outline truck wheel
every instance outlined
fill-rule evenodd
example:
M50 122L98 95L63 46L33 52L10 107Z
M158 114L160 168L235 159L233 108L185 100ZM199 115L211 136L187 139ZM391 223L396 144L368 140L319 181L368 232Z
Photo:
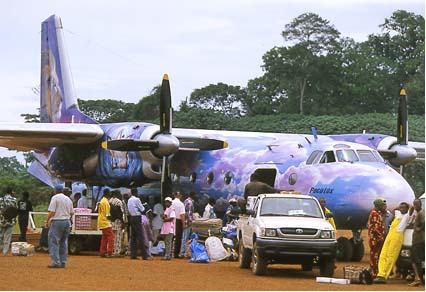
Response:
M244 246L242 240L242 238L239 242L239 252L238 256L239 264L240 268L241 268L245 269L250 268L251 257L251 253L250 249L244 248Z
M320 276L323 277L333 277L335 266L335 259L333 258L328 257L324 257L320 259L319 267L320 269Z
M312 262L310 263L304 263L301 265L302 271L312 271L313 267L313 263Z
M75 255L79 254L81 250L82 246L81 240L78 239L80 238L74 237L70 237L68 241L68 250L70 254Z
M258 250L256 246L256 242L255 241L253 245L252 258L252 271L254 275L262 275L266 274L266 272L267 264L265 260L261 258L258 252Z
M365 251L363 242L361 241L356 244L354 242L352 237L350 240L353 250L352 258L351 256L351 261L358 262L360 262L362 259L364 255Z
M337 246L336 257L338 261L350 261L352 257L353 253L353 248L351 243L348 238L342 237L341 237L337 239Z

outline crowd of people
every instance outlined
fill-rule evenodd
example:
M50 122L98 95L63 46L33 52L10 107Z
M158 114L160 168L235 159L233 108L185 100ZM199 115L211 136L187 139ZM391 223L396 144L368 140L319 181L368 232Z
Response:
M97 224L102 233L99 251L101 257L122 257L128 255L132 259L138 259L139 254L145 260L152 260L151 250L158 245L159 241L164 241L165 248L162 260L170 260L174 258L183 258L185 254L185 244L190 237L193 221L199 216L195 209L196 193L191 191L186 198L179 192L167 197L161 203L156 196L140 197L136 188L122 192L118 189L111 190L107 188L103 190L102 198L97 204L95 210L98 214ZM398 208L390 211L384 198L376 198L368 219L368 241L370 249L370 270L375 283L383 285L390 276L400 277L399 271L394 268L403 243L404 231L410 223L414 225L411 256L414 278L409 286L419 286L421 282L421 275L417 265L424 261L425 247L425 212L419 199L414 200L412 206L405 202L400 203ZM59 185L54 188L55 193L51 198L48 209L48 215L44 226L48 231L48 242L51 261L49 268L66 268L68 250L67 241L70 231L72 216L76 209L89 207L86 190L81 193L76 193L71 200L71 189ZM0 218L0 250L4 256L8 254L12 232L17 216L20 229L19 241L26 241L26 233L28 225L28 213L33 210L28 191L24 192L21 199L17 201L14 190L9 187L0 201L0 208L3 212ZM202 218L211 219L221 217L224 226L240 216L245 205L245 199L230 198L226 210L219 216L215 210L216 200L209 197L202 213ZM265 187L253 177L252 182L247 185L245 194L257 194ZM326 206L326 199L320 198L319 202L325 214L332 214ZM7 207L16 210L16 214L11 214L9 218L4 211ZM335 227L332 215L326 219Z
M421 285L421 280L417 265L424 261L425 251L425 236L424 232L425 224L425 215L420 199L415 199L412 206L405 202L400 202L399 207L391 211L387 210L387 204L385 198L378 198L373 202L374 206L370 213L368 221L368 235L370 251L370 268L375 284L385 284L387 280L393 272L394 277L402 277L395 266L403 243L404 232L409 224L414 224L414 228L412 241L411 258L414 275L413 281L407 285L412 286L417 286Z

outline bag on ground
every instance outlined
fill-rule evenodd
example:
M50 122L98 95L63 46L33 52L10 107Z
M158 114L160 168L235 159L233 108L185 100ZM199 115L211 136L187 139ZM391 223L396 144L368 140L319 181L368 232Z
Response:
M227 258L229 255L225 248L223 246L221 240L217 237L213 236L209 236L205 241L205 246L208 254L211 261L219 261Z
M191 236L192 240L193 239L190 245L190 249L192 254L192 256L189 261L189 262L202 263L209 263L210 261L206 248L202 244L197 241L198 239L198 235L193 233Z

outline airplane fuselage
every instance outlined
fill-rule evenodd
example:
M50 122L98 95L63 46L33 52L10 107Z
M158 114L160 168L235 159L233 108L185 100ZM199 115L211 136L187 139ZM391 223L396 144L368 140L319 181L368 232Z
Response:
M319 136L292 134L184 129L173 129L173 134L227 140L228 148L212 151L180 151L170 158L170 168L175 192L179 190L185 193L193 190L199 194L199 201L205 203L209 195L222 201L222 205L232 196L243 196L245 187L254 171L261 171L265 180L279 190L293 190L319 198L324 197L328 203L328 208L332 210L338 227L351 229L365 227L374 200L379 197L386 197L389 208L393 208L403 201L411 203L414 198L414 193L403 177L378 157L376 161L338 161L332 162L308 161L315 150L319 157L328 150L337 154L339 148L367 152L376 154L374 148L387 136L370 134ZM50 155L49 163L51 174L66 180L81 180L90 185L105 185L113 187L131 187L147 185L159 187L158 182L161 177L161 158L149 151L114 151L103 149L99 143L90 146L78 147L64 145L56 148ZM113 139L151 139L158 131L158 126L147 123L100 124L105 134L102 141Z

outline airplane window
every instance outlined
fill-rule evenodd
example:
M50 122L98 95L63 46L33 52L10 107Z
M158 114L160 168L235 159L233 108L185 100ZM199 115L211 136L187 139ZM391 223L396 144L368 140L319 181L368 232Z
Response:
M337 158L339 162L354 162L359 161L359 160L354 150L344 149L346 150L337 150L336 153Z
M380 162L384 163L385 161L381 155L375 150L373 150L373 154L378 162Z
M322 153L322 151L318 150L314 150L316 151L313 151L307 160L306 163L308 165L312 164L317 161Z
M326 151L322 157L320 161L320 163L329 163L336 162L335 157L333 151Z
M207 176L207 182L208 184L212 184L214 177L214 176L213 172L209 172Z
M357 150L357 152L359 156L361 161L366 162L377 162L377 161L373 153L369 150Z
M191 172L190 178L190 182L195 183L197 175L194 171L192 174Z
M224 179L226 185L229 185L232 179L232 174L229 170L228 172L226 172Z

